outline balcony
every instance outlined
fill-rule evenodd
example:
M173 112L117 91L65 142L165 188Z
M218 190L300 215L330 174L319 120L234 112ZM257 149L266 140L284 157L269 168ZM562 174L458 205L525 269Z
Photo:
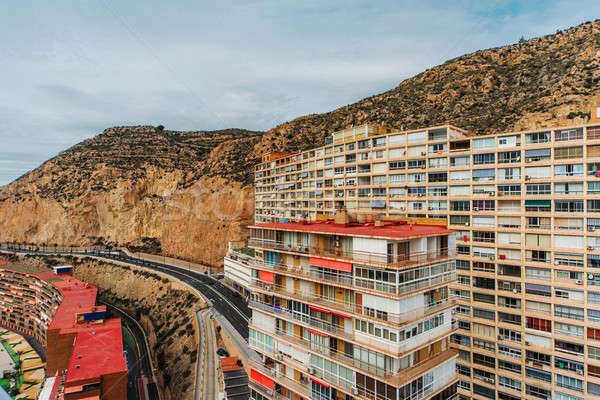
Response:
M361 304L342 302L320 296L313 293L303 292L296 290L292 292L287 291L286 288L276 285L268 284L254 278L251 283L251 288L270 294L274 294L279 296L329 308L334 310L352 314L360 318L367 318L391 324L399 324L423 318L433 313L439 312L455 306L456 302L455 298L444 299L437 301L432 301L423 306L404 313L388 313L384 316L379 316L364 312Z
M396 284L359 278L344 274L335 274L312 270L308 270L300 266L292 266L280 264L267 264L256 258L247 261L249 266L279 272L285 275L296 277L301 279L319 282L328 284L333 283L338 286L353 290L358 287L367 291L371 291L377 294L406 295L413 292L451 282L456 280L456 270L447 271L436 275Z
M248 359L250 367L271 378L279 385L305 398L311 398L311 391L309 381L303 374L301 377L301 381L297 381L290 379L286 376L272 367L268 366L257 357L252 356ZM279 393L271 391L269 389L250 380L249 385L253 388L262 393L266 394L274 399L288 399Z
M340 259L358 263L372 265L387 268L404 268L420 264L425 264L455 257L455 249L450 249L446 248L427 252L417 252L404 255L392 255L377 253L358 251L350 251L339 248L328 248L290 244L267 239L251 238L248 246L261 248L278 250L314 256L325 257L333 259Z

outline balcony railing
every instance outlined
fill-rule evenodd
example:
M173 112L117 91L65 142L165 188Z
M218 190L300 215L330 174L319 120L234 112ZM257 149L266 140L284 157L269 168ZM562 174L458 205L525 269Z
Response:
M432 251L418 252L402 255L396 255L359 251L344 250L340 248L327 248L304 245L289 244L267 239L251 238L249 241L249 246L265 248L286 251L305 254L313 256L319 256L346 260L357 263L383 266L389 268L400 268L408 265L429 263L445 259L455 257L455 249L451 249L445 248Z
M438 285L456 280L456 270L447 271L436 275L397 284L354 277L348 274L344 274L330 273L322 271L310 270L301 266L291 266L282 264L266 263L258 259L250 257L243 259L236 254L229 252L226 257L242 262L248 266L257 268L283 272L284 274L301 278L311 278L324 281L328 283L333 283L353 289L357 287L374 291L396 295L403 295L432 286Z
M360 317L367 317L396 324L414 320L455 305L456 301L454 297L429 302L421 307L414 308L409 311L402 313L386 313L381 315L365 312L361 304L347 302L343 302L321 296L310 292L295 290L293 292L287 291L285 287L277 285L265 283L257 279L253 279L251 285L256 288L272 293L306 302L312 304L319 305L343 312L357 315Z

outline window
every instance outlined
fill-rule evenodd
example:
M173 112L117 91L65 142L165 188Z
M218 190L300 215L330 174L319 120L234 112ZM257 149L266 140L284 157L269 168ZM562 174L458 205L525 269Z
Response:
M502 195L520 195L521 193L521 186L519 185L498 185L498 193Z
M495 201L493 200L473 200L473 210L476 211L495 211Z
M519 151L509 151L505 152L499 152L498 155L498 163L517 163L521 161L521 152Z
M495 319L495 312L492 310L483 309L479 308L473 308L473 317L486 319L494 321Z
M574 128L572 129L566 129L554 131L555 139L555 141L567 141L578 140L583 139L583 128Z
M544 400L548 400L552 399L552 392L549 390L538 387L533 385L527 384L526 385L526 394L530 395L537 398Z
M544 149L526 150L525 153L525 160L527 163L545 160L549 160L551 155L551 151L548 147Z
M389 165L389 170L393 170L406 169L406 161L391 161L387 164Z
M520 332L505 328L499 328L498 331L498 335L500 340L504 340L521 343L520 342L522 341L522 336Z
M555 200L555 212L583 212L583 200ZM595 201L593 200L588 200L588 211L590 211L589 208L590 201ZM599 206L600 206L600 201L598 202Z
M600 200L587 200L587 211L590 212L600 212Z
M583 176L584 171L583 164L566 164L562 165L556 165L554 168L554 176Z
M556 374L556 382L557 386L561 387L580 392L583 392L583 381L579 379L573 378L559 374Z
M487 356L473 352L473 363L479 364L490 368L495 368L496 365L495 362L496 361L494 357Z
M587 338L595 340L600 340L600 329L590 328L588 326L587 331Z
M502 344L498 344L498 350L499 354L520 360L521 358L522 353L520 349L518 348Z
M551 365L552 357L551 355L536 352L527 350L526 355L526 360L535 364L539 364L536 366L542 366L546 365L547 366Z
M564 159L583 158L583 146L577 146L575 147L567 147L555 148L554 153L554 160Z
M503 360L498 360L498 367L499 369L509 371L518 374L522 373L521 372L521 365Z
M495 147L495 140L494 136L489 138L485 138L477 139L472 140L472 146L474 150L487 149L491 149Z
M540 381L547 382L552 382L552 376L550 372L548 372L535 368L529 367L525 368L526 372L526 376Z
M481 339L473 338L473 347L479 348L492 352L496 351L495 350L495 343L490 341L488 341Z
M486 153L482 154L477 154L473 155L473 165L492 164L496 163L495 162L495 153Z
M554 305L555 310L554 311L555 317L566 318L570 319L584 321L584 309L580 308L560 305Z
M538 132L526 134L526 143L529 144L548 143L551 139L551 135L549 131L545 132Z
M498 379L499 386L507 387L507 388L521 392L522 388L522 384L520 381L510 378L502 376L499 376Z
M527 184L526 187L526 194L529 195L540 195L551 194L551 184L549 183L537 183L535 184Z
M527 317L527 322L526 327L530 329L532 329L539 330L545 332L551 332L551 322L552 321L543 319L531 317Z

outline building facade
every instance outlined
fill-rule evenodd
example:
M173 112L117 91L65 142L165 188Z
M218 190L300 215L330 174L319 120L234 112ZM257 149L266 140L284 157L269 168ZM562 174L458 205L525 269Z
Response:
M250 307L253 315L249 325L249 347L257 353L250 359L252 399L437 399L450 399L456 396L456 350L450 347L450 336L458 328L452 321L451 311L455 305L449 294L449 283L456 280L454 254L455 234L444 226L411 224L399 220L360 222L341 212L337 221L266 223L251 226L250 246L256 254L245 262L252 267Z
M402 132L380 127L363 126L334 133L325 146L298 153L266 156L255 171L256 223L313 220L333 215L342 207L364 219L369 215L403 218L429 218L443 220L455 233L458 282L452 284L451 294L459 299L453 316L457 321L459 330L452 335L453 346L459 351L457 362L459 397L463 399L564 399L575 400L600 397L600 109L593 109L590 124L493 135L474 135L455 127L445 126Z

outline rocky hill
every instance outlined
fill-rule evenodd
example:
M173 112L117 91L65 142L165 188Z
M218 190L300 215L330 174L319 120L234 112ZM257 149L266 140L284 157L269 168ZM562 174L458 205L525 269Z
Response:
M492 133L587 121L589 106L598 101L600 93L600 19L557 33L508 46L484 50L453 59L402 82L394 89L327 113L305 116L275 127L266 133L232 130L209 132L175 132L149 127L129 127L113 128L64 152L0 191L0 240L70 244L101 242L133 245L152 251L218 265L229 240L243 239L246 233L244 227L251 219L253 198L252 167L263 153L273 150L302 150L322 144L329 133L349 126L369 122L407 129L450 123L477 133Z

